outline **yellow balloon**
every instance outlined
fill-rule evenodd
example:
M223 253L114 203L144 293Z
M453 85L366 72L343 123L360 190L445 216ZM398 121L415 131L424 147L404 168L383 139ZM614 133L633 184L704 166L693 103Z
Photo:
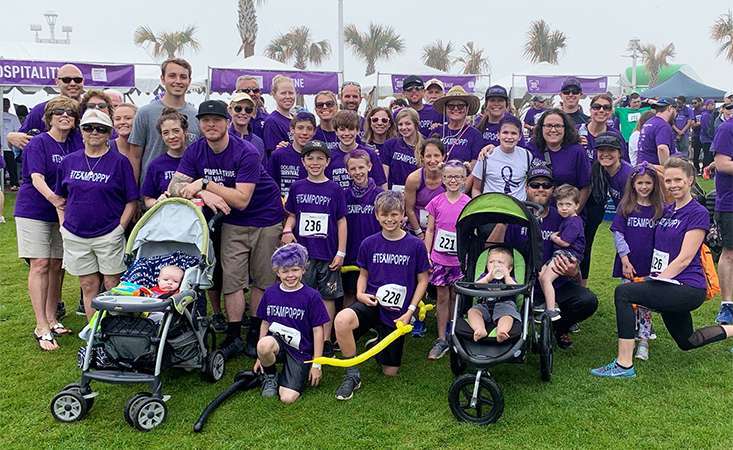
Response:
M406 325L400 321L396 322L397 328L375 345L367 351L359 355L348 359L343 359L324 357L315 358L314 360L305 362L340 367L351 367L360 364L379 353L394 341L400 337L411 332L414 326L410 325Z
M355 272L359 272L359 267L354 265L349 265L347 266L343 266L341 267L341 271L342 273Z
M426 304L421 300L418 305L418 318L420 321L424 321L428 312L436 308L434 304Z

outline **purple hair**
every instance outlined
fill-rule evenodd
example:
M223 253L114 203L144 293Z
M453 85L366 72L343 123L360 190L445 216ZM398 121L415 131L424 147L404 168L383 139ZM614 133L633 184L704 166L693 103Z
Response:
M466 175L470 174L470 165L467 163L457 159L453 159L441 164L440 168L443 170L447 168L458 168L466 170Z
M371 163L371 158L368 152L360 148L357 148L346 154L344 158L344 165L348 167L349 160L354 159L362 159L366 161Z
M308 261L308 253L305 247L297 243L292 243L283 246L277 249L272 256L271 260L273 269L292 267L300 267L305 268Z

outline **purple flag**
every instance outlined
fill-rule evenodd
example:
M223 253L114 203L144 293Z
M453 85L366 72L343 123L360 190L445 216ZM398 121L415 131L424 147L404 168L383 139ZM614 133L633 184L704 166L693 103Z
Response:
M10 60L0 59L0 85L11 86L55 86L58 69L67 63L63 62ZM72 63L80 69L83 75L85 87L135 87L134 65L128 64L113 65L103 64Z
M338 92L339 84L339 72L288 71L245 69L231 69L211 68L211 92L230 93L235 90L236 81L238 77L243 75L252 76L258 79L259 84L264 92L270 92L272 79L278 75L283 75L294 79L296 91L300 94L311 95L323 90L329 90L334 92Z
M593 94L606 93L608 90L608 82L607 77L587 78L579 77L575 77L571 75L545 76L526 75L527 90L529 94L556 94L560 92L563 82L568 78L573 77L578 79L581 83L584 94Z
M476 77L475 75L417 75L425 82L433 78L437 79L443 82L445 92L455 85L461 85L465 91L471 93L475 91ZM398 74L391 74L392 89L394 93L402 92L402 85L404 78L410 75Z

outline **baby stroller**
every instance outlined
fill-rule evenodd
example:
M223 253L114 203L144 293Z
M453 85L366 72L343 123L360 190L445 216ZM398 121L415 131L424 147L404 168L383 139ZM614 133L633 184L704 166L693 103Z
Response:
M142 431L149 431L162 423L166 418L169 396L162 393L161 370L174 367L190 371L198 370L211 381L219 381L224 375L225 359L221 351L215 349L215 339L207 317L199 315L196 305L197 301L205 301L203 290L211 287L214 263L214 255L207 222L199 208L188 200L176 198L159 202L143 215L132 231L125 248L125 261L128 267L122 280L146 286L154 285L161 267L174 264L185 270L179 292L167 298L157 298L115 295L105 292L93 299L92 305L98 312L90 322L85 348L80 351L81 381L66 386L51 401L52 416L63 423L82 419L90 410L98 393L91 389L91 381L121 384L146 383L150 391L136 393L126 403L124 416L128 424Z
M452 316L450 366L455 378L450 388L448 398L451 411L458 420L483 425L496 422L503 414L504 402L502 391L487 369L505 362L523 363L531 349L540 353L540 376L545 382L551 379L553 360L553 336L550 318L543 314L534 317L533 298L534 285L541 263L541 237L539 227L532 210L541 210L541 206L529 202L523 203L509 196L499 193L486 193L471 200L462 210L457 223L457 243L458 255L465 278L455 283L456 300ZM489 251L494 245L486 242L495 224L515 224L527 228L527 248L522 252L513 248L514 278L519 285L493 284L480 284L468 280L477 280L485 270ZM465 317L466 312L476 302L483 300L490 306L497 299L515 297L522 323L515 320L508 339L500 343L494 338L485 338L475 343L473 332ZM492 330L492 325L487 322L487 331Z

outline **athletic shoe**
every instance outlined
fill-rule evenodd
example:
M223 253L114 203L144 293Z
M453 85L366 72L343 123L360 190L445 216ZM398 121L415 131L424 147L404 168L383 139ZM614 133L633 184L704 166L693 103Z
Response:
M636 377L636 372L634 367L627 368L623 368L617 364L615 358L613 361L605 366L593 369L590 371L593 376L611 378L632 378Z
M578 323L574 323L570 325L568 329L570 333L579 333L581 329L579 324Z
M250 327L247 332L246 343L244 350L245 356L252 358L257 358L257 343L259 339L259 330L254 328Z
M640 340L638 344L637 345L636 351L635 358L646 361L649 357L649 345L647 340Z
M222 312L218 313L214 313L211 317L211 325L214 331L218 333L222 333L226 332L227 328L227 322Z
M75 314L79 316L86 316L86 313L85 308L83 304L83 302L80 302L75 311Z
M373 335L369 337L368 337L365 342L365 349L369 349L379 341L379 336L378 332L374 329L370 329L369 332Z
M334 347L331 341L324 341L322 355L325 357L333 357L335 352L334 351Z
M262 397L269 398L278 396L278 389L277 374L266 374L263 381L262 385L261 392Z
M552 322L559 320L561 317L561 313L558 307L554 309L550 309L545 312L545 313L550 319Z
M729 325L733 324L733 303L721 303L719 312L716 319L716 322L721 325Z
M65 304L63 301L59 301L57 305L56 318L56 319L60 321L61 320L66 316L66 311Z
M220 348L226 360L239 355L244 351L244 344L241 337L237 337L233 339L228 338L223 341Z
M570 334L564 333L562 334L556 335L556 341L557 345L559 348L564 350L569 349L573 347L573 342L569 335Z
M450 347L447 341L443 339L436 339L436 340L427 357L430 360L437 360L443 357L448 351Z
M336 400L350 400L353 396L354 391L358 390L361 386L361 381L359 376L352 375L346 374L341 384L336 392Z
M546 304L544 303L533 304L533 311L536 313L540 313L544 312L546 308Z

